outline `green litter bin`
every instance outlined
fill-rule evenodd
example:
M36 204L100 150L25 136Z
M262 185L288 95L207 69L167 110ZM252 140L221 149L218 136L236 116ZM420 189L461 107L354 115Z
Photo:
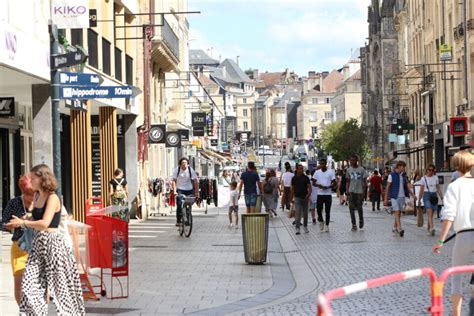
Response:
M268 240L269 218L269 214L265 213L250 213L248 214L242 214L241 217L244 253L246 263L251 264L261 264L265 263L267 258Z

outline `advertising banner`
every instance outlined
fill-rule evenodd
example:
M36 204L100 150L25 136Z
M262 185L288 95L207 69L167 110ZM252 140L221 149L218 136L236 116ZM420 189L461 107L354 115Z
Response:
M205 112L195 112L190 114L192 114L192 127L205 127L206 125L206 116L207 116Z

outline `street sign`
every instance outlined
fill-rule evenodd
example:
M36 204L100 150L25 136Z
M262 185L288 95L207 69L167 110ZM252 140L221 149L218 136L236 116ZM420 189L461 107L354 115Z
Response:
M451 45L447 44L444 44L440 45L439 53L440 55L440 61L451 61L452 59L452 49Z
M87 105L86 101L82 100L66 100L65 103L65 107L68 108L75 110L78 110L83 112L87 112Z
M60 84L74 85L81 86L96 86L100 85L104 81L102 77L96 74L77 73L69 72L62 72L59 74Z
M174 131L170 132L166 132L166 147L181 147L181 136L178 131Z
M68 67L76 65L83 63L87 60L88 55L87 55L81 50L79 49L75 52L71 52L64 54L59 55L51 56L51 69L57 69L65 67Z
M76 86L60 86L60 99L85 99L108 98L132 98L136 96L142 92L138 88L131 86L100 86L92 87L88 86L84 87Z
M155 125L151 125L149 132L149 143L152 144L164 143L166 142L165 138L166 130L166 125L164 124L153 124Z

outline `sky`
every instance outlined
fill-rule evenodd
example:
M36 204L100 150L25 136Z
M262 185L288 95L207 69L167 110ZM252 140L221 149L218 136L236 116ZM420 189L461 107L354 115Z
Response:
M293 70L300 76L306 75L309 70L323 71L341 68L351 57L351 51L363 46L368 36L367 11L370 0L188 0L188 11L201 11L201 13L188 15L190 26L190 49L202 49L216 60L228 58L235 60L239 55L239 64L242 69L257 68L259 72Z

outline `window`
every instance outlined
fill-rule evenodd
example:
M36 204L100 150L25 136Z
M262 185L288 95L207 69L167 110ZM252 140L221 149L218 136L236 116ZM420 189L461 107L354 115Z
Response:
M127 55L126 54L125 59L126 81L127 84L132 85L133 85L133 58Z
M83 29L71 29L71 43L73 46L80 45L78 46L83 46Z
M91 29L88 29L88 52L89 56L88 59L89 65L95 68L98 68L98 36L96 32Z
M243 103L246 104L247 102L247 98L243 98Z
M311 127L311 133L314 138L317 134L318 130L318 128L316 126L312 126L314 127Z
M317 112L315 111L310 111L309 114L309 121L317 121Z
M317 99L319 98L312 98L312 104L317 104L319 100Z
M115 78L119 80L120 81L122 81L122 52L119 48L115 47Z
M326 104L329 104L331 100L330 98L326 98Z
M110 42L105 39L102 39L102 71L107 74L110 75L111 73L111 46Z
M329 110L329 112L325 112L325 117L323 118L328 119L332 119L332 114Z
M248 130L248 122L243 122L244 130Z
M248 116L248 111L249 110L245 109L243 111L243 116L246 117Z

